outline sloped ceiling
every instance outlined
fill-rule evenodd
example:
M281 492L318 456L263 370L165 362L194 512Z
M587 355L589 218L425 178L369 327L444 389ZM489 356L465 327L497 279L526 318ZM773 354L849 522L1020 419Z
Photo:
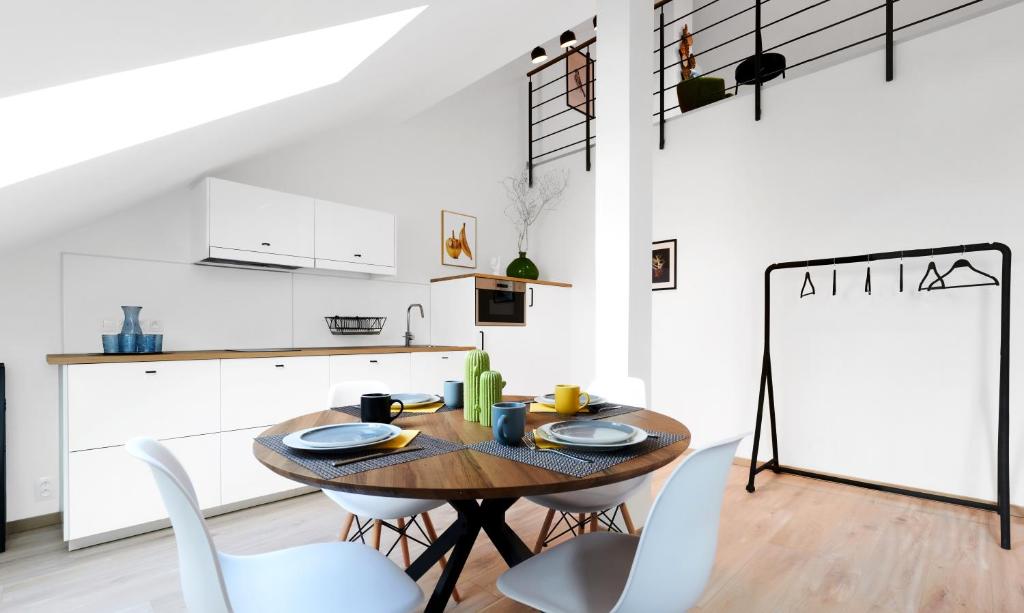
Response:
M528 52L530 48L594 14L594 0L204 0L176 0L172 2L140 2L136 0L48 0L47 2L0 2L0 97L326 27L427 4L429 8L341 82L0 189L0 252L68 229L181 186L217 169L328 129L401 122Z

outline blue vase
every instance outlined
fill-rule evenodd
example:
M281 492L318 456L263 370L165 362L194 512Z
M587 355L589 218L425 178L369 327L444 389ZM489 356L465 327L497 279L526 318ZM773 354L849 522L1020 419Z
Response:
M139 315L142 308L141 306L121 306L124 314L124 319L121 334L126 334L141 335L142 331L139 319Z

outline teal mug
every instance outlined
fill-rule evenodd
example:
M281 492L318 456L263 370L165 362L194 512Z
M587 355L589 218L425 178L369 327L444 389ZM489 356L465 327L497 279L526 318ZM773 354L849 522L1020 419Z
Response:
M492 430L493 438L501 444L508 446L515 446L520 445L525 434L527 405L521 402L501 402L492 404Z

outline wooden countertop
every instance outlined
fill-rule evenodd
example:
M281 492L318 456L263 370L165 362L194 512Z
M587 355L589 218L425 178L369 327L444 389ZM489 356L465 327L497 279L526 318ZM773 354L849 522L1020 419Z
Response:
M468 346L414 346L387 345L379 346L296 348L292 350L219 350L176 351L159 353L139 354L110 354L96 353L74 354L47 354L46 359L48 364L55 365L110 363L226 359L347 355L434 352L467 351L477 348Z
M431 279L431 283L466 278L470 277L521 282L529 284L546 285L562 287L572 287L572 283L546 280L536 280L489 274L479 273L469 273L454 276L435 278Z

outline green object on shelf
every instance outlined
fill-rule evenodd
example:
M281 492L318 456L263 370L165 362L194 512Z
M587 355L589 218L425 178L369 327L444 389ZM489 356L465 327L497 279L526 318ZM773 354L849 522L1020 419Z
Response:
M686 112L731 96L725 93L725 82L724 78L700 76L677 83L677 95L681 113Z
M479 394L478 399L479 423L483 426L491 426L491 408L493 404L501 401L502 391L505 385L499 372L489 370L480 374L479 381Z
M529 279L535 280L539 278L539 271L537 267L531 260L527 258L525 252L519 252L519 257L510 262L506 270L507 276L511 277Z
M489 355L485 351L477 350L468 352L465 363L463 412L465 421L479 422L479 407L478 403L480 375L490 369Z

